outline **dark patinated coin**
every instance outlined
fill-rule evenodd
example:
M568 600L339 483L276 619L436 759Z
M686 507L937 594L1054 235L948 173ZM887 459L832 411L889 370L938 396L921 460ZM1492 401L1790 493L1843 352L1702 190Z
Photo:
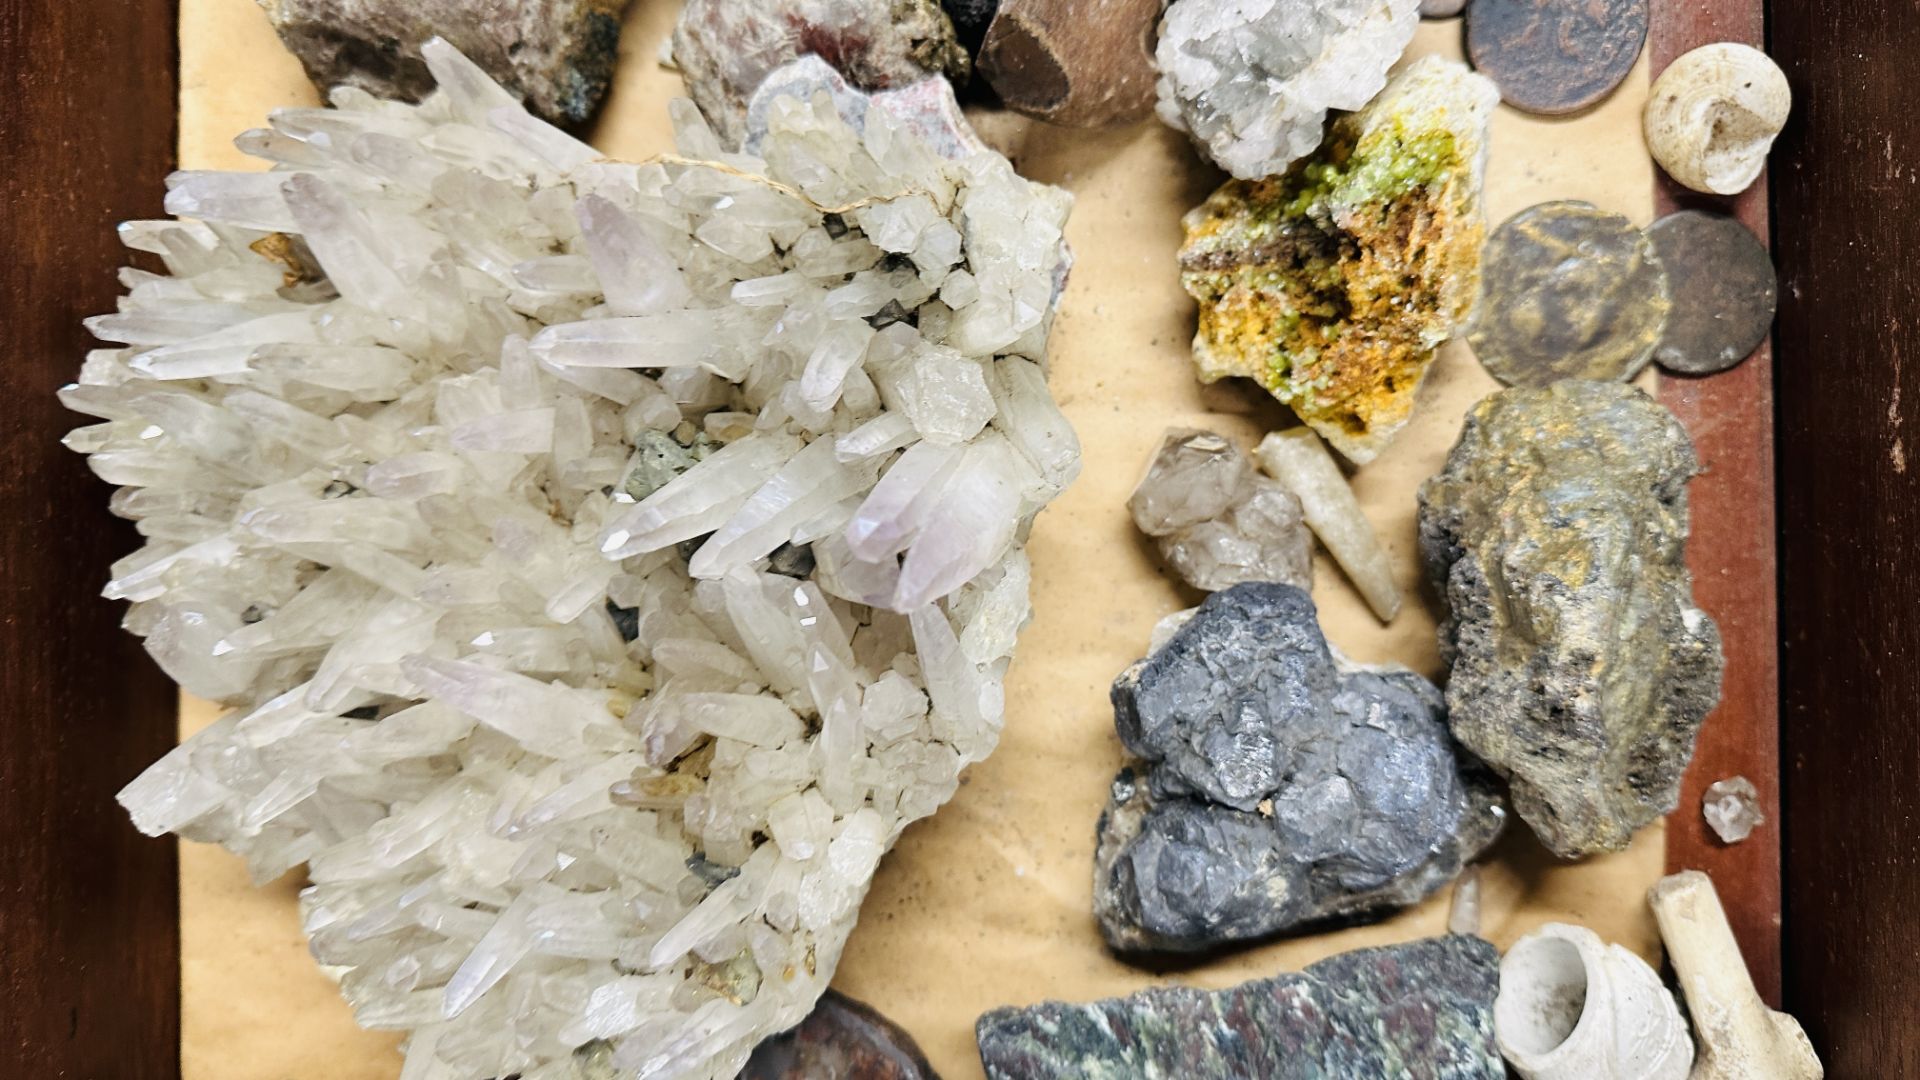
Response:
M1621 83L1632 68L1647 35L1649 0L1473 0L1466 21L1466 44L1473 65L1496 82L1505 103L1529 112L1553 115L1575 112L1601 101Z
M798 1027L760 1042L740 1075L741 1080L938 1080L937 1075L909 1034L866 1005L829 989Z
M1710 374L1731 368L1749 356L1769 332L1777 301L1777 278L1767 250L1748 229L1730 216L1688 209L1662 218L1647 230L1666 275L1672 303L1666 329L1653 355L1656 361L1668 370L1689 374Z
M1486 369L1506 385L1541 386L1561 379L1626 380L1643 369L1662 337L1670 307L1666 278L1649 237L1624 217L1575 200L1536 205L1508 219L1487 239L1482 258L1480 296L1466 339Z

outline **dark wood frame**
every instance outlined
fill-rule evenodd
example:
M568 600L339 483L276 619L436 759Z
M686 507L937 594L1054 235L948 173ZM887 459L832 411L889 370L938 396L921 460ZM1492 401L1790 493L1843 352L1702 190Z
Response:
M1920 925L1903 906L1919 877L1914 839L1920 832L1920 576L1912 530L1920 523L1920 467L1909 478L1906 455L1919 455L1920 181L1904 156L1920 154L1920 96L1901 93L1920 54L1920 18L1894 0L1653 0L1653 66L1708 40L1770 41L1796 92L1795 117L1776 149L1770 220L1783 286L1775 349L1720 377L1664 381L1662 397L1692 430L1709 470L1694 485L1696 591L1726 635L1726 698L1705 727L1679 812L1669 822L1668 863L1713 872L1762 991L1801 1016L1834 1077L1920 1076ZM137 837L111 795L174 740L175 692L94 593L102 566L133 547L131 531L105 513L101 487L57 440L75 421L53 398L89 344L79 320L111 307L121 252L113 224L159 213L160 179L175 160L175 0L0 0L0 145L10 160L0 179L0 286L8 344L0 378L0 699L6 706L0 772L0 1073L22 1077L177 1078L179 974L175 849ZM1695 808L1707 782L1738 773L1756 781L1774 826L1731 848L1709 837ZM1767 236L1770 197L1764 182L1736 201L1718 203ZM1661 209L1703 201L1662 183Z

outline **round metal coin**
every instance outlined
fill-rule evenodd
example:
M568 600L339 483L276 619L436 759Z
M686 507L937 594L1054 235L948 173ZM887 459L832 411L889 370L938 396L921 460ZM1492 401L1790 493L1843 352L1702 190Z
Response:
M1527 112L1554 115L1576 112L1603 100L1627 77L1647 36L1649 0L1472 0L1466 15L1466 46L1473 65L1496 82L1505 102Z
M1689 374L1709 374L1729 369L1748 357L1765 338L1774 318L1777 299L1777 279L1768 252L1751 231L1730 216L1687 209L1658 220L1647 230L1667 278L1673 308L1653 359L1668 370Z
M1487 240L1482 257L1479 301L1466 339L1480 361L1495 378L1508 385L1542 386L1561 379L1626 380L1644 368L1662 337L1670 307L1666 279L1650 238L1624 217L1575 200L1537 204L1505 221Z

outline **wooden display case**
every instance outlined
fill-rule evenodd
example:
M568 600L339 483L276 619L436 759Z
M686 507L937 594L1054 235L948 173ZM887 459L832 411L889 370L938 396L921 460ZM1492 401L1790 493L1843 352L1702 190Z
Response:
M1708 720L1666 843L1669 868L1706 868L1715 877L1762 993L1801 1017L1833 1077L1920 1076L1920 932L1903 907L1920 878L1920 729L1910 717L1920 689L1920 571L1915 565L1920 445L1920 215L1920 100L1906 89L1920 46L1920 18L1891 0L1788 4L1746 0L1653 0L1653 71L1694 45L1728 39L1766 46L1790 76L1796 106L1766 179L1731 204L1660 188L1659 206L1720 205L1772 240L1782 284L1774 341L1734 371L1703 379L1663 378L1659 394L1692 431L1708 471L1693 484L1697 600L1721 623L1728 657L1724 701ZM173 0L3 0L0 17L7 86L0 98L0 147L6 150L3 283L8 351L0 371L0 492L0 698L7 712L0 752L0 1062L7 1077L179 1077L179 947L175 849L128 828L112 794L174 742L175 690L119 627L120 607L96 597L101 569L135 545L130 527L108 515L102 487L58 440L75 421L53 398L90 345L80 319L113 306L118 220L159 215L162 179L175 159L178 18ZM1732 847L1711 839L1696 808L1706 783L1738 772L1757 783L1771 827Z

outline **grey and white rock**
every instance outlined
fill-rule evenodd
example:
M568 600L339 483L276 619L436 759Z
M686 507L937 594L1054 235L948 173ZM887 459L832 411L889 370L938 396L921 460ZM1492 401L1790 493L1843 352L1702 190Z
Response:
M1490 776L1458 751L1446 728L1442 697L1431 684L1406 668L1352 666L1328 648L1307 593L1288 585L1250 582L1213 594L1155 654L1129 668L1112 686L1117 730L1135 763L1118 776L1099 826L1094 907L1108 942L1120 951L1189 952L1329 923L1354 921L1418 901L1447 881L1494 839L1504 818Z
M689 94L725 144L737 147L745 136L747 102L768 74L803 55L817 55L863 91L901 88L936 73L964 82L972 69L968 54L956 39L953 23L934 0L687 0L673 34L673 59L682 71Z
M446 39L506 88L522 96L532 111L556 123L578 123L590 117L608 88L617 59L621 14L627 0L300 0L259 0L286 46L300 60L309 78L324 91L343 84L380 96L417 102L435 87L419 46L436 36Z
M1492 1030L1499 958L1493 946L1480 938L1456 935L1343 953L1290 973L1215 992L1177 986L1152 988L1128 997L1083 1004L1048 1002L1024 1008L1003 1008L983 1015L975 1026L982 1062L990 1080L1072 1077L1088 1080L1159 1077L1200 1080L1499 1080L1505 1075Z
M1203 591L1216 591L1244 581L1273 581L1311 588L1311 537L1306 528L1299 499L1279 483L1256 472L1249 459L1232 441L1212 432L1180 429L1171 431L1128 502L1137 527L1154 538L1169 566L1186 582Z
M1313 5L1280 0L1175 0L1162 19L1157 49L1159 116L1172 127L1189 132L1205 153L1237 178L1258 179L1276 175L1320 145L1328 110L1359 110L1385 86L1388 68L1401 56L1418 23L1419 0L1331 0Z
M1459 741L1509 778L1514 809L1555 853L1568 858L1625 848L1634 831L1676 807L1680 780L1702 719L1718 701L1722 659L1717 626L1693 604L1685 554L1688 520L1686 484L1700 469L1687 433L1670 413L1633 386L1570 379L1542 388L1510 388L1487 397L1472 410L1443 470L1420 489L1420 542L1427 569L1450 609L1441 631L1442 654L1453 664L1447 694L1451 726Z

